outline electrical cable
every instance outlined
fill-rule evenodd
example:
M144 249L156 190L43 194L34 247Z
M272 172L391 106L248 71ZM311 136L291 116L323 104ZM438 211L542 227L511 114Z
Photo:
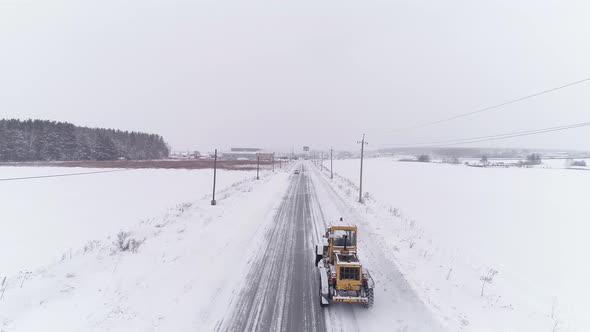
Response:
M446 122L469 116L487 111L498 108L542 95L546 94L570 87L576 85L590 81L590 78L587 78L580 80L556 87L539 92L515 99L491 106L473 111L433 121L402 128L395 129L388 132L394 132L415 129L429 126Z
M49 178L62 177L73 176L84 175L93 174L108 173L117 172L128 171L132 169L120 169L118 170L99 171L87 172L72 173L58 174L49 175L33 176L24 177L8 178L0 178L0 181L10 181L25 180L34 179Z
M383 147L414 147L418 146L439 147L474 143L498 140L533 135L566 130L589 126L590 126L590 121L568 125L531 130L484 136L475 137L459 139L447 140L409 144L397 144L379 145ZM443 144L448 143L450 144Z

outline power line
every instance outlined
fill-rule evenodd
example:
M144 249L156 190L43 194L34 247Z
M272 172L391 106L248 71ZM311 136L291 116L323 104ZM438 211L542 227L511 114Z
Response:
M459 139L447 140L428 142L409 144L389 144L388 147L413 147L417 146L440 147L474 143L499 140L517 137L534 135L546 133L566 130L589 126L590 126L590 122L582 122L584 123L579 123L561 126L531 130L484 136L475 137Z
M584 79L539 92L522 97L484 108L469 112L434 121L424 123L408 127L396 129L392 130L393 132L420 128L442 123L473 115L515 103L528 99L560 90L589 81L590 81L590 78L586 78Z
M117 172L128 171L132 169L122 169L120 170L96 171L90 172L69 173L61 174L48 175L36 176L23 177L9 178L0 178L0 181L10 181L25 180L34 179L49 178L62 177L73 176L84 175L93 174L108 173Z
M418 145L422 145L437 144L454 142L465 141L477 140L490 138L494 138L499 136L520 135L518 134L534 133L550 131L557 130L575 128L586 125L590 122L584 122L584 123L559 126L540 129L529 130L525 131L512 132L503 134L498 134L482 136L468 138L456 139L443 140L435 141L423 142L408 144L388 144L388 146L399 146Z

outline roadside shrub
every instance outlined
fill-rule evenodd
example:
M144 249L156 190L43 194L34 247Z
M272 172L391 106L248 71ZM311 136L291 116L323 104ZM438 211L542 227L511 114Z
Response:
M129 251L135 253L144 241L145 240L136 240L135 238L131 237L129 232L122 232L117 233L117 239L113 242L117 250L122 252Z
M484 294L484 288L487 282L488 283L492 284L494 278L498 272L498 271L492 268L488 268L488 269L480 278L481 282L482 281L481 295L483 298Z
M2 300L7 287L7 277L5 277L2 280L1 284L0 282L0 300Z

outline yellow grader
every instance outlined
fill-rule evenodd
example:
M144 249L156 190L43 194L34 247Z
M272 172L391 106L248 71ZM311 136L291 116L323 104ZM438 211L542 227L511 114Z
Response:
M366 308L373 306L374 296L374 283L367 269L363 268L357 256L357 226L331 226L327 228L321 244L316 245L316 266L318 267L320 279L320 286L319 293L321 306L326 308L331 302L360 303Z

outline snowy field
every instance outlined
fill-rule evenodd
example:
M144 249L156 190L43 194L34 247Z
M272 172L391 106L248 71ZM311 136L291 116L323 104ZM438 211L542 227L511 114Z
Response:
M268 172L258 182L251 177L237 182L220 192L218 206L212 208L207 197L178 205L157 217L147 219L126 229L126 233L120 242L116 237L100 238L74 250L61 261L34 269L32 273L10 276L4 286L0 287L0 331L12 332L25 331L225 331L236 322L232 314L238 303L251 289L246 277L250 272L265 271L272 277L260 278L262 290L273 285L299 284L302 279L316 280L317 273L312 267L314 242L324 226L342 216L356 223L361 220L356 212L331 187L330 181L309 163L300 175L294 175L291 169ZM262 331L283 322L283 313L295 315L300 323L310 316L297 316L302 305L320 310L314 320L302 326L317 326L319 331L380 331L386 325L397 331L419 331L430 332L442 330L437 316L433 316L412 290L392 261L386 258L379 242L374 240L381 235L358 223L364 238L359 244L363 259L376 279L378 297L372 309L338 304L321 310L317 304L316 287L297 289L308 294L303 302L288 301L296 297L284 286L279 287L277 292L256 292L251 299L282 298L269 308L276 320L255 317L255 325ZM269 249L271 262L306 257L310 263L296 279L280 271L261 269L259 264ZM303 248L296 246L292 238L295 232L310 241ZM317 233L308 228L299 229L303 220L316 223ZM250 307L255 312L266 306L264 301ZM276 223L282 220L292 232L287 232ZM274 315L276 307L286 310ZM303 208L287 209L298 204ZM280 252L289 253L284 258Z
M245 279L276 221L276 215L287 188L295 176L290 168L274 173L265 171L260 181L254 180L255 172L220 171L217 208L209 205L211 170L139 170L59 178L0 182L2 205L1 261L0 276L9 276L0 290L0 331L60 330L65 331L184 331L221 329L245 283ZM447 331L589 331L590 324L585 314L590 296L586 281L590 276L586 256L590 249L585 218L590 214L590 207L585 202L590 186L590 172L540 168L475 168L462 165L406 163L384 158L366 160L364 189L368 194L364 205L358 204L358 160L335 160L336 177L330 181L328 172L320 173L309 161L301 176L309 177L311 216L327 225L341 216L360 227L361 237L359 244L360 256L377 281L376 302L372 309L332 307L324 314L327 330L381 330L383 326L397 326L400 331L432 331L439 323ZM1 168L3 178L79 171L70 169ZM492 269L498 271L487 283L481 280ZM115 235L122 230L128 232L120 242ZM31 274L18 273L26 268Z
M31 270L56 260L73 250L77 250L91 240L99 240L125 230L146 219L155 218L164 214L166 210L184 202L191 202L211 193L212 185L212 170L180 170L144 169L118 172L63 177L0 182L0 200L2 204L0 211L0 250L0 276L12 275L26 269ZM0 167L0 178L8 178L83 172L104 171L84 168L72 168ZM221 190L234 183L249 178L255 177L255 171L231 171L219 170L217 188Z
M231 171L219 173L218 206L212 207L206 193L209 189L210 171L148 171L109 173L104 177L81 177L60 183L61 191L71 189L103 202L109 197L110 211L131 205L137 209L125 208L123 214L136 221L153 212L150 217L130 226L131 221L95 226L86 223L84 227L94 227L94 235L80 229L58 239L43 240L41 234L37 239L47 245L71 241L75 237L94 239L75 249L61 261L34 269L30 273L10 276L0 288L0 331L215 331L231 309L230 302L240 288L252 261L243 257L250 257L264 241L265 229L272 220L292 171L262 172L258 182L252 172ZM113 217L78 195L66 196L77 209L92 208L98 214L92 222L99 222L102 217ZM68 231L73 220L66 222L54 221L54 228ZM120 228L127 231L121 241L109 231L118 232ZM40 190L43 182L31 182L29 189ZM45 211L36 214L47 221L51 215ZM42 244L35 244L31 251L43 252ZM167 202L174 204L172 208L161 210ZM112 191L112 186L120 188L119 193ZM94 190L104 195L92 194ZM176 204L189 199L188 203ZM54 192L49 186L46 191Z
M576 166L573 168L585 169L590 169L590 159L578 158L572 159L542 159L540 164L533 167L536 168L546 168L563 169L572 168L570 164L571 161L585 161L588 166ZM520 162L525 161L524 159L514 159L490 158L489 161L491 163L506 163L504 164L512 163L516 164ZM460 158L461 163L469 162L471 164L478 164L482 158ZM435 159L436 162L440 162L440 159Z
M366 159L363 190L369 194L364 213L378 231L383 233L384 246L389 246L401 268L427 302L444 316L459 316L464 322L460 325L468 330L512 330L516 331L551 330L556 326L555 331L590 331L590 321L584 310L590 307L590 290L587 286L590 270L587 260L590 244L588 240L590 208L588 197L590 193L590 172L561 169L527 168L475 168L457 165L397 162L389 158ZM352 199L357 195L359 160L335 160L334 172L344 177L335 183ZM488 274L489 268L499 272L486 285L481 297L482 277Z

